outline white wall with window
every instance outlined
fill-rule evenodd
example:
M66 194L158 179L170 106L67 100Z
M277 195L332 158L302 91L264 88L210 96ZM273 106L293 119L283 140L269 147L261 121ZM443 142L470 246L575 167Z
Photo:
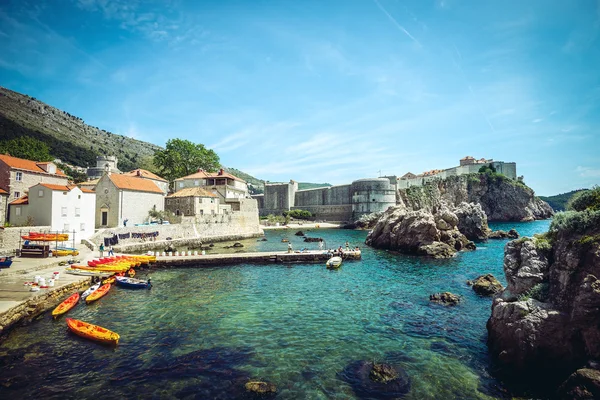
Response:
M15 180L20 182L21 180L22 182L23 177L23 173L18 171L17 171L15 175Z

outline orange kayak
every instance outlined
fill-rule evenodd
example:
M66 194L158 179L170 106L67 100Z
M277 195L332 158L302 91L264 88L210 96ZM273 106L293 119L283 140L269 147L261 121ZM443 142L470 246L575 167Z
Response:
M65 313L75 306L78 302L80 298L80 297L79 293L75 293L72 295L57 306L52 312L52 316L55 318Z
M120 338L118 334L105 328L70 318L66 318L67 326L71 331L79 336L106 344L112 344L117 345Z
M116 277L112 276L108 278L107 278L102 281L102 284L108 284L106 283L110 284L114 283L116 279L114 278Z
M94 291L88 296L87 296L85 300L87 304L97 300L107 294L111 287L110 283L106 283L98 288L98 289Z

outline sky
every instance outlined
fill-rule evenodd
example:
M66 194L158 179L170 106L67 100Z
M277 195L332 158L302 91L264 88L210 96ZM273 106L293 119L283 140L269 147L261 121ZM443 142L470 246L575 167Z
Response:
M453 167L465 155L517 162L517 172L540 195L552 195L600 183L600 0L481 0L252 0L188 1L92 0L0 0L0 85L36 98L79 117L92 126L162 146L171 138L187 139L214 149L224 164L268 181L298 181L341 184L357 179Z

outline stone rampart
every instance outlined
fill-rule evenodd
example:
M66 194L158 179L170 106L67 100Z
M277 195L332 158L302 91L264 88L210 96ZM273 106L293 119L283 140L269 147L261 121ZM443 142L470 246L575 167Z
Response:
M346 204L344 205L330 205L310 206L294 207L291 209L305 210L309 211L314 216L316 220L333 221L352 221L352 204Z

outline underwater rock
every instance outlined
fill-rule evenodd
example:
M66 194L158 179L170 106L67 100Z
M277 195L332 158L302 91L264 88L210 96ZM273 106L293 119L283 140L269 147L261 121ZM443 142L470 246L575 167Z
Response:
M411 385L409 377L403 369L396 366L392 366L387 364L378 364L371 362L358 360L350 363L341 374L341 378L350 384L357 397L366 398L396 399L408 393Z
M298 231L294 234L297 236L305 236L304 232L302 231Z
M322 238L318 238L306 237L305 235L304 240L304 242L319 242L324 240Z
M238 248L244 247L244 245L238 242L237 242L231 247Z
M507 232L503 230L496 230L498 231L493 231L488 234L487 238L490 239L503 239L508 238L508 232Z
M277 390L275 385L271 383L267 382L259 381L250 381L245 384L246 391L257 393L260 394L275 393Z
M438 293L430 295L430 301L436 302L444 305L453 306L459 304L461 298L457 295L453 294L449 292L444 292L442 293Z
M473 290L480 295L487 296L492 295L501 291L505 289L500 282L491 274L487 274L477 277L472 283Z

